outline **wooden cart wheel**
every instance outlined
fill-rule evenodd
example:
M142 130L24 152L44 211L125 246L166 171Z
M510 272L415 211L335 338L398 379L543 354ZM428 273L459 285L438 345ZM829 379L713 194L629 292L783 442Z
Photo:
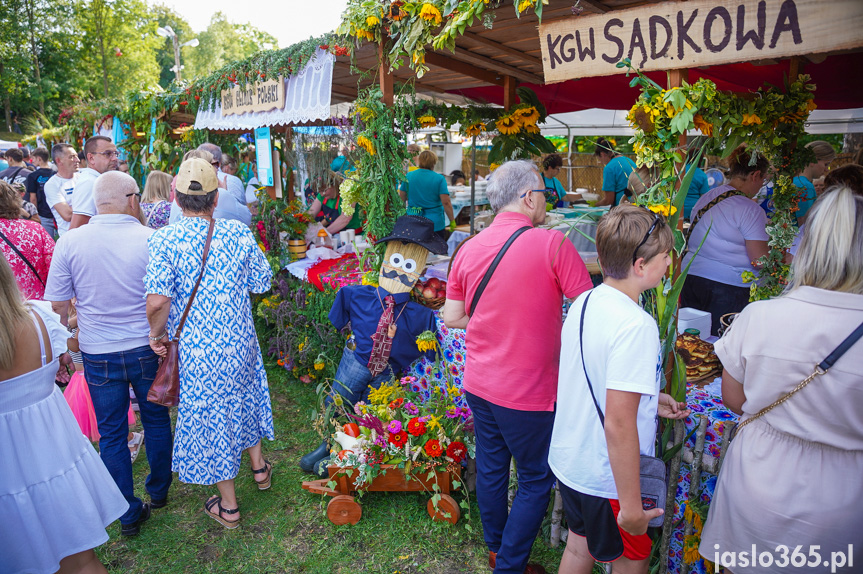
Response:
M350 524L354 525L358 523L362 515L362 510L360 504L355 501L354 497L347 495L337 495L327 504L327 517L332 523L337 525Z
M452 496L442 493L436 509L432 500L428 500L427 509L430 517L435 521L446 521L456 525L460 517L460 509L458 504ZM449 517L445 516L449 512Z

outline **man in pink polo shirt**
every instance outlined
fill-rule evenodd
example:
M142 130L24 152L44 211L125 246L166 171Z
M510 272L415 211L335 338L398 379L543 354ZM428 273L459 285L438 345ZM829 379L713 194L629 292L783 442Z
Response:
M486 192L496 216L492 225L462 247L455 259L449 278L443 317L448 328L466 328L467 355L463 387L474 416L476 440L477 496L490 563L496 574L542 573L545 569L527 562L548 504L554 478L547 463L555 407L561 338L563 297L572 299L592 287L588 271L571 242L559 231L532 228L545 220L544 184L534 163L523 160L506 162L496 170ZM526 227L501 258L479 300L475 300L476 292L496 256L515 233ZM507 497L510 460L515 457L518 473L518 491L508 514Z

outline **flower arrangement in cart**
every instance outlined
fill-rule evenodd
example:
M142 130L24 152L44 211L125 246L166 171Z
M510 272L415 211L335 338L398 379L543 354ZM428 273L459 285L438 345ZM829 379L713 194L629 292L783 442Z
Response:
M434 385L427 399L419 391L419 380L413 376L406 376L399 379L393 379L370 391L368 401L351 405L336 395L335 403L343 416L352 421L335 427L334 440L339 445L332 452L329 466L356 469L354 485L360 491L380 474L388 472L385 465L397 468L409 478L412 474L446 472L458 477L463 461L474 456L475 446L472 430L473 421L470 409L461 404L462 391L447 380L442 386ZM418 336L417 343L421 350L436 348L436 337L430 330ZM443 373L439 354L435 369Z

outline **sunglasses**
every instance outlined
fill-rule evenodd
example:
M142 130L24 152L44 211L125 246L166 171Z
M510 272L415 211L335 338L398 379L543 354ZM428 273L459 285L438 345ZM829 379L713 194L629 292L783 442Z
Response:
M662 220L661 216L657 213L653 212L654 219L651 225L641 241L637 246L634 251L632 261L633 266L637 260L638 256L638 252L641 247L647 242L651 235L658 225Z
M125 197L137 196L139 200L141 199L142 195L142 193L141 192L138 192L134 193L126 194Z

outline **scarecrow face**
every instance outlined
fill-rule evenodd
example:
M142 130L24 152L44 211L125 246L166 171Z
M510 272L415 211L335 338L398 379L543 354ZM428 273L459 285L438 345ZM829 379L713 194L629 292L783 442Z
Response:
M397 293L410 292L424 270L429 251L422 246L412 243L404 243L396 240L388 241L383 263L380 270L379 285L391 293Z

